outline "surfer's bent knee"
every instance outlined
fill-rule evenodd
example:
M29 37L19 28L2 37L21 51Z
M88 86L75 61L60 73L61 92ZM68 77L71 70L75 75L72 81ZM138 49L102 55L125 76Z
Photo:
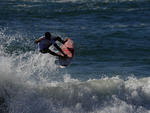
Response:
M40 50L41 53L49 53L49 49L43 49L45 50Z

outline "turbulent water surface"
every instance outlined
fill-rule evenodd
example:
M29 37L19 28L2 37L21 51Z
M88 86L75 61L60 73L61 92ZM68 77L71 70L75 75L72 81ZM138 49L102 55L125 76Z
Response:
M0 0L0 112L13 113L150 113L150 30L150 0ZM73 39L75 43L75 56L71 65L64 69L59 68L55 57L48 54L42 54L38 52L37 44L34 44L34 40L43 35L48 31L63 38L69 37Z

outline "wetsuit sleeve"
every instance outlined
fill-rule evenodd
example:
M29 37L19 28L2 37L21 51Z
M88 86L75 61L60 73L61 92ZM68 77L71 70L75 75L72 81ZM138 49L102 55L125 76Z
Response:
M42 40L43 40L43 37L41 37L33 42L38 43Z
M63 40L59 37L57 36L55 40L61 42L63 44L64 44L64 40Z

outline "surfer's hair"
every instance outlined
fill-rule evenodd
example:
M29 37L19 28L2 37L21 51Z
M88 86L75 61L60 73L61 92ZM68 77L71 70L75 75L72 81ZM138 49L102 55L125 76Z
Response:
M45 37L47 38L51 37L51 33L49 32L45 32Z

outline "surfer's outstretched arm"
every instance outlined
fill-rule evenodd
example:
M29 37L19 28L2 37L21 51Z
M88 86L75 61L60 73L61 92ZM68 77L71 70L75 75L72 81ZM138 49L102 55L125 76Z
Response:
M34 41L36 44L40 42L40 41L44 39L42 38L40 38Z

